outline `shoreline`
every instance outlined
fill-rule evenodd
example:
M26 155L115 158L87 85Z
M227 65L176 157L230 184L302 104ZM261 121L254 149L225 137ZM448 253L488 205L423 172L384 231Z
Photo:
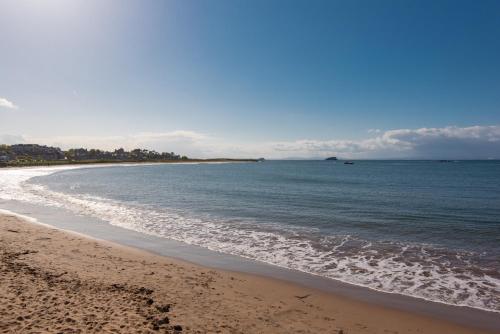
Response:
M22 213L39 221L50 222L49 227L56 228L100 240L109 241L158 255L218 270L255 275L266 278L276 279L307 288L319 289L323 292L330 293L359 301L397 309L406 312L414 313L456 323L460 325L480 327L484 329L500 330L500 313L492 310L463 306L392 292L382 291L365 286L328 278L267 263L239 256L223 253L157 236L143 233L110 224L106 220L96 217L91 221L79 218L68 210L64 215L65 209L49 209L44 205L37 208L38 204L24 204L18 205L15 200L10 203L8 199L3 204L0 200L0 205L14 212ZM34 170L21 179L27 180L35 176L44 175L64 170L106 167L128 167L150 165L156 165L148 163L126 163L124 164L93 164L85 165L32 167L8 169L7 173L26 170ZM182 164L198 164L195 162L185 162Z
M289 332L316 332L375 333L389 331L404 333L421 328L424 333L486 333L490 331L459 325L432 317L366 302L273 278L243 273L210 268L95 238L76 232L60 230L35 220L29 221L2 211L0 215L1 245L3 252L6 246L29 245L30 251L36 251L35 255L25 254L29 261L29 266L51 271L64 268L65 272L72 273L81 279L89 275L102 282L112 278L118 281L107 285L122 284L123 280L145 286L158 277L157 273L162 272L163 277L176 277L176 284L182 284L174 291L164 285L163 279L155 282L154 295L158 294L176 300L179 296L194 293L193 287L200 287L200 279L210 276L210 284L221 285L212 287L220 293L211 294L212 290L204 288L190 297L190 302L181 307L182 311L175 319L185 324L184 332L196 331L202 325L201 332L208 332L217 328L223 332L256 332L260 333ZM138 262L160 262L175 265L177 277L169 270L156 264L149 267L135 265L130 267L133 274L123 274L118 267L127 263L135 256ZM218 306L231 313L237 305L238 313L220 320L222 315L210 309L199 312L197 306L200 302ZM99 273L94 262L103 247L113 256L109 258L99 258L98 264L109 268L106 273ZM221 325L210 329L198 321L207 317L218 318ZM156 325L149 323L144 330L150 330ZM24 233L8 232L17 228ZM167 332L174 329L163 324ZM241 296L246 298L227 298L227 296ZM67 263L67 257L72 257L74 261ZM246 323L245 327L238 327L240 323ZM75 241L79 244L78 248L74 248ZM35 242L44 238L50 238L40 242ZM5 284L1 284L1 289L5 290ZM0 320L0 331L4 325ZM198 273L193 280L193 272ZM293 326L285 330L287 324ZM293 322L300 318L300 323ZM149 316L157 317L157 313ZM280 304L275 303L279 298Z
M10 164L0 164L0 168L17 168L40 167L70 166L103 165L116 165L139 164L137 165L146 164L175 164L198 163L239 163L258 162L258 159L242 159L220 158L216 158L212 159L201 159L167 160L153 160L149 161L145 160L94 160L69 161L61 160L27 163L19 163L14 165Z

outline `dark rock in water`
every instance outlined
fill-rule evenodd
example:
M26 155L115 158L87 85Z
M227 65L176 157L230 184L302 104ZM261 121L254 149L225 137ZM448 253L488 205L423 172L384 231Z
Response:
M173 329L177 331L182 331L182 326L178 325L175 325L174 327L173 325Z
M169 312L170 310L170 304L165 304L167 305L160 306L156 306L157 310L161 312Z
M328 157L330 158L326 158L325 160L330 161L334 161L338 160L337 157Z

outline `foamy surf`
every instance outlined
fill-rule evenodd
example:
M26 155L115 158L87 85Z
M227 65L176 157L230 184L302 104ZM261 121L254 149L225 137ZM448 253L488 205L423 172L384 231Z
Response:
M296 228L275 224L253 224L249 222L229 222L223 219L191 215L171 208L154 208L138 204L132 204L89 194L68 194L54 191L43 185L29 182L33 177L48 175L60 171L79 168L83 166L66 166L60 167L13 169L0 170L0 199L26 202L63 208L80 215L98 218L113 225L143 233L167 238L206 248L215 251L239 256L283 267L329 278L389 293L395 293L453 305L466 306L500 313L500 281L497 270L482 266L481 254L466 251L458 252L423 244L375 241L369 241L349 235L322 235L318 230L311 228Z

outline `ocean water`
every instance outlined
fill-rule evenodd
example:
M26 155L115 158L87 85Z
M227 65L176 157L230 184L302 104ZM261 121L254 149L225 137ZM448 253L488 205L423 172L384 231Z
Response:
M432 161L356 161L353 166L331 161L267 161L262 163L195 164L163 164L90 168L77 167L14 169L0 171L0 199L33 203L64 208L83 216L97 217L113 225L271 264L346 282L381 291L402 294L444 303L500 312L500 161L462 161L443 163Z

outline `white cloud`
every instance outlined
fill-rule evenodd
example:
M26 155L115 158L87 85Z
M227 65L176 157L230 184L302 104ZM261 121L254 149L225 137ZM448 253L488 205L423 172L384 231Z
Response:
M5 98L1 98L0 96L0 107L1 107L9 109L18 109L18 106L14 104L14 103L10 101Z
M468 158L500 158L500 126L480 126L462 127L451 126L440 128L400 129L383 132L372 138L361 140L331 140L327 141L309 140L301 140L290 142L279 142L274 144L275 151L286 152L294 156L317 156L322 157L330 155L344 156L350 158L453 158L457 159Z
M477 159L500 158L500 126L482 126L460 127L453 126L438 128L398 129L375 133L369 138L357 140L326 140L304 139L293 141L239 143L193 131L180 130L168 132L145 132L123 136L57 136L53 137L13 136L0 136L0 143L28 142L56 146L66 149L74 147L97 148L109 150L121 147L126 149L143 148L161 151L171 151L193 157L207 158L214 157L230 157L241 158L245 157L286 158L322 158L330 156L337 156L341 158L407 158L430 159Z

